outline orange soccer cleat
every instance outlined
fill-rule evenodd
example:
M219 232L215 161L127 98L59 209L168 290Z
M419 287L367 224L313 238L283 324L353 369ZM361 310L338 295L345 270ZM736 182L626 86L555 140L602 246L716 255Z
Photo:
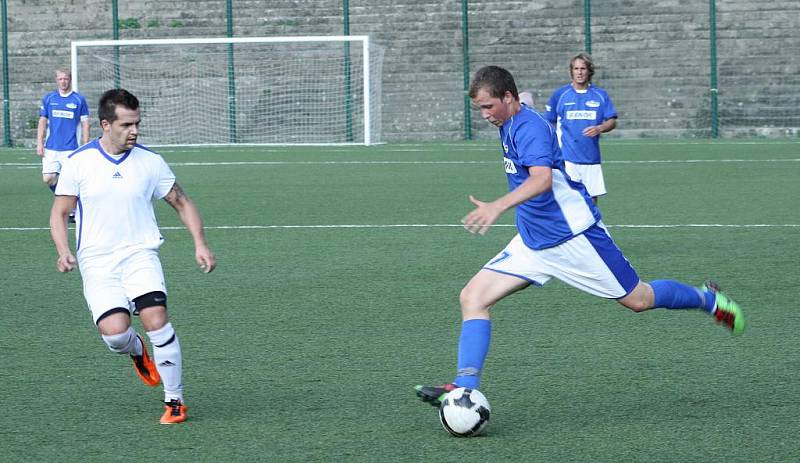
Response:
M173 399L168 402L165 402L165 410L160 420L160 424L177 424L186 421L187 417L187 406L183 404L181 400L177 399Z
M142 355L140 356L131 355L135 371L142 381L147 385L153 387L160 383L160 377L155 364L150 357L145 344L141 336L137 336L142 344Z

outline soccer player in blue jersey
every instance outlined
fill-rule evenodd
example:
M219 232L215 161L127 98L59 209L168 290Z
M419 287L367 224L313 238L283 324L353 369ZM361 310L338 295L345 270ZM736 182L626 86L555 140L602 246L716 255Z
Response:
M88 143L89 137L89 112L85 97L72 90L71 79L71 72L60 68L56 73L57 90L49 93L43 97L40 108L40 117L38 122L36 151L38 156L42 157L42 169L43 181L54 191L64 159L73 151L79 147L77 133L80 125L82 144Z
M594 65L590 56L582 52L570 60L570 70L571 82L557 89L547 103L544 117L556 126L559 143L565 162L566 173L574 180L582 181L596 205L597 198L607 192L604 181L601 165L601 156L599 144L599 136L616 128L617 113L612 100L604 89L590 84L594 71Z
M612 239L601 220L601 215L582 183L574 181L566 174L554 129L541 115L531 108L520 104L514 79L506 69L489 65L476 72L468 93L484 119L499 128L503 161L510 192L493 201L484 201L468 196L475 209L463 218L464 227L472 233L485 234L505 211L515 207L517 234L506 247L480 269L461 291L460 302L463 321L459 340L456 376L451 383L433 386L416 386L416 395L438 407L446 393L458 387L478 388L491 337L490 309L506 296L532 285L542 286L553 277L590 294L614 300L637 313L655 308L704 310L736 334L745 330L745 319L739 306L710 282L698 288L673 280L656 280L644 283Z

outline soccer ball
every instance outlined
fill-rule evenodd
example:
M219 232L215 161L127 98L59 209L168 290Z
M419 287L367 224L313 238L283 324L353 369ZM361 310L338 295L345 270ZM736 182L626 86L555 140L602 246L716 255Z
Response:
M457 388L447 394L441 404L439 411L440 422L451 435L458 437L467 437L474 436L480 433L488 423L491 409L487 399L478 389L462 388Z

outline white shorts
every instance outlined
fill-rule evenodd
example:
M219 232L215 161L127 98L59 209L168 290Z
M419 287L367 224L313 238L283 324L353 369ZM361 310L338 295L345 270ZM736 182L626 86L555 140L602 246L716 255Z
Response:
M60 173L61 167L64 161L74 150L60 151L56 151L45 149L43 158L42 159L42 174L48 174L53 173L57 174Z
M541 250L534 250L525 245L519 234L514 237L504 250L487 263L483 268L523 279L537 286L541 286L554 277L578 289L597 296L614 299L622 298L631 292L639 282L639 277L602 225L598 223L584 233L557 246Z
M565 170L572 180L582 182L591 197L595 197L605 195L607 191L605 186L601 164L576 164L565 160Z
M79 267L83 281L84 295L95 324L100 316L114 308L123 308L135 313L133 299L145 294L156 291L166 292L163 272L157 251L153 250L139 250L123 255L115 254L79 260Z

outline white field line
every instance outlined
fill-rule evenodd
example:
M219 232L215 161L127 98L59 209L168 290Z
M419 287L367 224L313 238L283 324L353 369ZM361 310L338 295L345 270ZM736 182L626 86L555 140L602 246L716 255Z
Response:
M799 145L800 141L777 140L773 141L753 141L717 140L712 143L703 141L689 142L678 140L662 140L658 142L641 141L634 139L617 139L613 140L606 140L603 144L622 146L640 146L649 147L659 145L686 145L691 146L695 145L710 146L743 145L773 146L788 145ZM490 151L499 146L495 140L487 140L471 144L462 142L444 143L408 143L392 146L382 144L378 150L382 152L432 152L432 146L452 148L462 151ZM286 152L286 148L263 145L264 146L253 145L238 148L227 145L215 145L223 148L227 152ZM176 149L171 146L147 145L162 153L200 153L207 152L208 148L186 148ZM373 148L355 145L351 146L324 146L319 148L329 152L349 152L355 149L369 150ZM301 148L316 148L312 145L304 146L300 145Z
M205 226L205 230L263 230L286 229L378 229L401 228L462 228L463 224L320 224L316 225L235 225ZM690 228L739 228L743 229L756 228L800 228L800 224L620 224L616 225L605 225L609 228L656 229ZM7 231L48 231L49 227L0 227L0 232ZM161 230L183 230L185 227L170 226L160 227ZM502 227L513 228L515 224L496 224L492 227Z
M657 142L641 141L634 139L615 139L604 141L606 145L627 146L639 146L648 147L664 145L677 146L685 145L689 146L696 145L708 146L745 145L766 146L799 145L800 141L753 141L717 140L711 143L704 141L690 142L679 140L661 140ZM430 152L440 147L455 148L461 151L495 151L497 146L496 141L487 139L484 143L478 142L474 144L461 142L445 143L422 143L418 144L410 143L390 147L386 145L379 149L380 152ZM238 148L227 145L209 145L215 148L222 147L226 153L285 153L289 147L283 148L277 148L264 145L250 145ZM160 153L179 154L207 153L210 148L183 148L177 149L171 146L152 144L148 146ZM319 149L327 152L351 152L355 149L369 150L372 148L357 146L324 146ZM12 152L16 151L21 154L30 153L32 148L11 148ZM307 146L303 148L315 148L312 146Z
M431 165L440 164L444 165L473 164L485 165L490 164L501 164L499 160L473 160L459 161L431 160L403 161L399 160L373 161L363 161L203 161L181 162L170 162L170 166L197 166L204 167L227 166L274 165L297 165L301 166L310 165ZM763 163L800 162L800 158L790 158L788 159L699 159L677 160L612 160L604 161L604 164L681 164L704 163ZM8 162L0 164L0 169L8 168L13 169L34 169L42 167L40 163L21 163Z

